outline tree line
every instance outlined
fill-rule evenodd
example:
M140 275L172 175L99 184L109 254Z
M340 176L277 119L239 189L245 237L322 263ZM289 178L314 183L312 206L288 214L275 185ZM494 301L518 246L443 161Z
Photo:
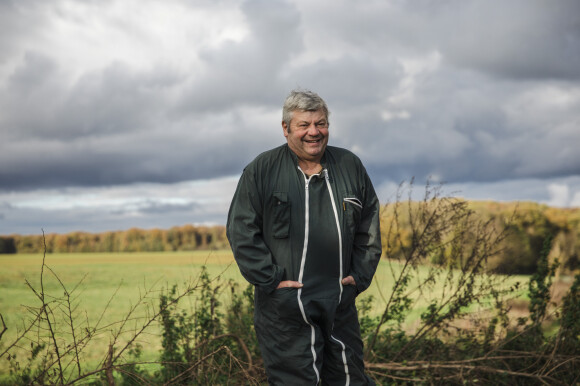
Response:
M381 227L384 255L390 258L400 258L408 250L414 246L417 230L413 228L413 213L418 213L420 207L441 207L441 201L455 202L456 206L466 204L466 210L479 222L483 223L496 233L504 234L498 249L494 254L487 257L485 262L486 268L496 273L507 274L530 274L536 271L544 240L550 237L552 241L548 257L551 262L558 261L558 274L572 274L580 269L580 208L557 208L532 202L516 203L502 203L487 201L467 201L451 198L427 198L423 201L404 201L399 197L396 202L385 206L381 218ZM461 262L456 260L450 247L459 230L445 235L446 238L438 248L430 248L426 253L427 263L439 265L461 266ZM464 248L473 248L474 237L464 239ZM474 234L475 230L471 224L464 224L464 231ZM388 228L394 223L398 225L396 230Z
M580 268L580 209L557 208L531 202L517 203L503 203L483 201L464 201L459 199L445 198L465 203L476 218L487 223L497 231L506 231L506 236L502 243L502 248L486 262L488 267L498 273L515 274L530 274L536 270L543 241L549 236L553 238L550 259L558 258L559 264L558 273L572 273ZM75 232L63 234L31 235L20 235L0 236L0 253L42 253L46 245L46 253L113 252L181 251L229 248L224 226L200 226L186 225L165 230L159 229L144 229L132 228L128 230L97 233ZM416 210L417 206L427 204L435 205L441 198L428 198L423 202L399 199L395 203L383 205L381 215L384 256L395 259L413 244L411 219L408 214ZM450 259L450 251L443 247L429 252L429 262L435 264L458 264ZM386 246L390 241L388 224L393 224L393 216L397 216L397 244L388 251Z
M46 243L46 253L117 252L140 252L185 251L211 249L219 249L230 248L225 233L225 226L201 226L185 225L178 227L173 227L167 230L157 229L148 230L136 228L120 231L111 231L99 233L75 232L64 234L53 233L44 235L13 235L0 237L0 253L43 253Z

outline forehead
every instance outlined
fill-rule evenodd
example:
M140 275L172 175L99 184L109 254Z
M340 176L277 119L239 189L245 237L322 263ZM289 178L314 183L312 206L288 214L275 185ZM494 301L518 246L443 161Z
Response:
M316 122L321 120L326 119L326 115L322 109L314 111L310 111L294 110L293 113L291 122Z

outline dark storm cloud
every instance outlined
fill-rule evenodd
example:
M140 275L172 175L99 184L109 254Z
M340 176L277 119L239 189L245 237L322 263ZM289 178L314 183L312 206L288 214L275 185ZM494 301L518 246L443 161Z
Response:
M232 43L215 50L207 49L201 53L207 67L208 74L188 74L193 80L189 84L186 78L170 68L154 68L148 71L141 71L121 62L112 63L103 69L85 73L71 85L67 84L61 68L47 55L35 52L26 52L4 86L2 104L11 113L2 120L2 129L12 141L0 146L0 189L24 189L36 187L109 185L145 181L172 182L239 173L240 161L231 156L243 157L245 163L264 147L264 140L273 136L259 132L258 128L243 128L244 118L234 108L240 104L257 105L274 101L278 106L280 97L274 90L264 93L256 85L271 77L288 58L289 54L283 43L293 41L298 50L301 41L290 27L299 25L296 10L283 2L248 2L243 9L250 24L250 37L236 46ZM239 150L239 144L252 135L254 144ZM273 30L274 25L284 28Z
M300 28L300 16L296 8L284 1L259 0L243 2L241 8L249 27L248 36L241 42L230 42L217 48L201 50L199 54L204 63L204 72L195 76L178 106L180 113L202 112L204 113L229 109L238 105L258 105L279 108L281 95L288 92L282 83L282 71L289 62L294 53L299 52L303 49Z
M213 128L192 128L196 135L189 135L186 130L169 130L144 134L132 132L128 130L117 135L113 135L62 142L56 141L27 141L20 143L14 143L0 155L3 164L0 174L3 188L21 188L75 186L95 186L121 184L139 181L151 181L167 183L193 179L208 178L235 173L240 166L235 159L226 157L221 151L208 145L214 143L226 143L225 149L235 147L235 142L242 143L243 139L235 133L229 133ZM236 154L243 157L248 150L240 148ZM148 140L142 140L140 135L146 135Z
M236 38L185 49L195 49L195 64L179 68L180 54L167 58L151 57L151 64L136 66L130 52L97 66L73 69L61 60L58 46L47 50L32 41L68 17L64 0L57 6L39 5L21 8L3 3L1 48L7 48L0 64L0 129L3 139L0 145L0 189L7 191L45 187L114 185L147 181L168 183L238 174L244 165L257 154L284 141L279 126L282 100L290 89L299 86L316 90L328 101L331 112L331 144L352 148L380 181L432 176L445 181L479 181L573 175L580 172L580 157L572 145L580 142L579 120L580 32L580 3L572 0L550 3L538 0L504 2L470 1L370 2L354 7L349 2L302 2L257 0L240 3L244 34ZM120 32L140 37L135 42L146 46L143 33L114 21ZM98 3L91 3L90 10L99 17ZM39 25L21 26L29 20L37 20Z
M443 54L445 60L456 65L508 78L523 79L561 78L577 79L580 75L580 2L573 0L565 0L549 3L543 0L515 0L504 2L482 0L425 0L409 2L367 2L359 5L355 12L347 3L331 7L321 2L305 19L311 29L315 29L314 37L335 44L349 45L352 52L363 52L371 57L388 55L389 53L408 54L438 50ZM325 18L318 18L318 13L325 12Z
M114 230L133 227L164 228L187 223L224 223L230 199L241 170L256 154L285 142L280 126L282 101L293 87L311 88L327 100L331 113L330 144L349 148L363 159L383 202L392 199L399 183L415 177L417 187L425 180L446 182L452 191L477 199L532 200L561 206L580 205L580 129L580 1L513 0L509 1L465 0L371 1L353 3L347 0L219 0L184 1L116 0L83 2L68 0L36 1L0 1L0 234L53 232Z
M484 1L466 2L454 1L454 10L434 19L434 27L440 30L444 35L437 35L440 39L440 46L449 61L463 67L476 69L509 78L520 79L542 79L546 78L575 79L580 78L580 2L573 0L566 0L548 4L541 0L519 0L499 3Z
M81 138L101 137L127 131L136 132L147 130L162 109L157 102L165 98L164 92L176 82L171 76L163 71L144 73L132 71L128 66L116 63L98 72L84 74L72 87L68 85L62 71L51 59L40 53L27 52L22 62L15 70L10 78L4 93L3 104L12 113L3 120L4 127L9 128L8 134L12 137L23 139L30 138L71 142Z

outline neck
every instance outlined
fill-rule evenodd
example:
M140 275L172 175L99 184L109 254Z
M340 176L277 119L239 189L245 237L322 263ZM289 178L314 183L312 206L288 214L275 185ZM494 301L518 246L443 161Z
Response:
M298 163L301 169L305 174L310 175L316 174L320 172L322 170L322 166L319 161L311 161L299 160Z

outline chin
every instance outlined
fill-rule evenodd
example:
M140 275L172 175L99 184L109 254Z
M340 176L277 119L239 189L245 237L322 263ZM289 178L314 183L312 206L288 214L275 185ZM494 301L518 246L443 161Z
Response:
M319 152L312 152L308 154L312 157L319 157L324 153L321 151L317 151Z

